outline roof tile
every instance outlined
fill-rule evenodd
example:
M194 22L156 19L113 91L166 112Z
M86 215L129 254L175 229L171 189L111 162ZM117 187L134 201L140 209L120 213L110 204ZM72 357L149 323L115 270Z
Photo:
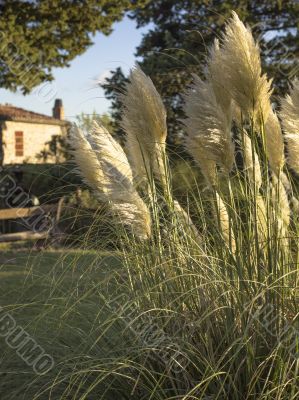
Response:
M0 103L0 120L16 120L14 121L22 120L26 120L34 122L35 121L47 123L58 123L56 124L66 123L66 121L64 121L42 114L41 114L16 107L12 105L1 105Z

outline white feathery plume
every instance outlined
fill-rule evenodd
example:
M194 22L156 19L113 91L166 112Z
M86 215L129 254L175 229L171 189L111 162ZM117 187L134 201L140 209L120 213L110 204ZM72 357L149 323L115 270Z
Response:
M225 240L228 245L231 244L232 251L234 254L236 250L236 246L235 239L231 226L230 219L226 206L223 201L220 195L216 192L216 196L217 212L219 220L220 228L223 236Z
M141 239L149 238L151 231L151 223L149 210L134 188L132 172L126 156L122 148L113 138L107 130L103 127L95 124L91 134L85 135L81 130L74 128L71 133L70 144L73 149L73 154L81 175L86 183L91 187L99 200L109 204L113 212L120 222L131 227L133 233Z
M297 198L293 196L291 200L292 208L293 213L298 215L299 213L299 202Z
M194 80L193 84L185 95L185 113L188 118L184 121L187 131L186 148L198 164L208 184L212 186L216 184L216 164L228 175L233 167L234 159L234 145L232 140L231 127L231 119L229 113L225 109L227 105L218 102L211 80L203 81L196 75L193 75ZM229 225L229 216L225 205L219 194L216 191L216 199L220 225L223 236L229 245L229 239L231 240L232 250L235 251L235 241ZM216 92L217 94L217 85L215 82Z
M279 234L281 235L281 238L286 238L289 225L290 225L290 218L291 214L290 205L287 193L283 184L281 180L274 174L272 174L272 183L271 187L272 189L272 203L274 207L275 213L274 218L278 225Z
M262 73L259 45L255 42L250 29L245 27L234 11L226 26L225 32L222 38L221 57L222 61L223 79L227 91L239 106L246 117L250 117L261 122L267 120L271 108L270 97L272 93L271 86L272 81L267 79L267 75Z
M259 243L262 244L263 242L266 243L267 233L267 211L265 202L263 196L258 193L256 197L256 205L257 227L259 238Z
M123 104L122 126L127 135L126 149L133 171L137 183L148 180L148 175L152 170L157 178L164 183L165 177L164 159L167 133L166 116L166 111L161 98L150 78L143 73L139 66L138 66L131 71L129 82L126 87L126 93L121 96L121 100Z
M293 86L290 92L291 93L281 100L281 109L280 116L282 120L282 124L285 135L286 142L287 148L287 162L290 167L299 175L299 80L297 79L293 82Z
M123 107L123 112L122 125L127 135L126 149L134 172L135 182L146 181L149 173L153 171L156 178L158 178L166 189L165 153L167 132L166 117L166 111L161 98L150 78L144 74L138 66L131 71L130 81L127 85L126 92L122 97ZM198 232L190 218L177 201L174 201L174 207L175 211L183 223L191 229L196 236L199 236Z
M220 166L228 175L231 170L234 162L234 145L232 139L230 118L223 110L217 101L211 81L202 81L197 75L193 75L194 80L193 84L185 95L185 111L187 118L184 122L186 126L187 133L186 148L192 155L201 168L204 175L210 184L215 183L212 181L215 173L215 165Z
M280 175L280 173L284 165L285 160L284 155L284 142L282 133L280 123L276 114L276 113L271 110L269 116L265 125L266 151L270 166L273 171L276 175Z
M234 100L233 99L231 106L232 119L234 120L238 127L242 127L243 123L243 119L242 112L239 106L239 104L238 106Z
M282 171L279 176L279 178L280 178L283 185L287 193L288 194L292 194L292 187L287 175Z
M255 149L253 150L252 146L252 142L248 134L244 131L243 137L244 145L243 150L244 164L244 168L247 173L251 187L251 189L255 187L258 192L262 184L262 177L259 159Z
M198 165L206 181L209 186L214 186L216 183L216 164L215 162L206 151L202 143L198 138L188 135L185 139L185 146L190 155L191 155Z
M224 82L223 71L223 63L222 54L219 43L219 39L215 39L213 45L210 50L208 59L207 60L207 70L206 77L212 84L213 89L218 103L222 108L223 112L230 115L231 111L231 107L232 99L231 95L226 86Z
M299 202L297 198L295 197L291 183L287 175L282 171L279 176L279 177L287 195L290 201L289 202L291 208L293 213L298 215L299 211Z

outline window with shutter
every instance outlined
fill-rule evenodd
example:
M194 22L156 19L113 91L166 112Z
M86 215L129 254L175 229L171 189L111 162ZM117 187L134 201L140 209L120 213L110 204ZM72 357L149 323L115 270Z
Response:
M16 131L15 134L15 156L18 157L22 157L24 154L24 147L23 132L21 131Z

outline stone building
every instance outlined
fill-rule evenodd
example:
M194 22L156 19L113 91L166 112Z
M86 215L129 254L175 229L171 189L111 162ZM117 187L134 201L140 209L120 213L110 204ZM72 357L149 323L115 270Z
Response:
M49 116L29 111L10 105L0 105L0 149L2 146L1 157L2 164L45 163L53 163L63 161L58 148L56 148L59 144L59 138L66 135L69 124L64 118L64 111L61 99L56 99L52 112L52 116ZM48 145L52 142L52 146Z

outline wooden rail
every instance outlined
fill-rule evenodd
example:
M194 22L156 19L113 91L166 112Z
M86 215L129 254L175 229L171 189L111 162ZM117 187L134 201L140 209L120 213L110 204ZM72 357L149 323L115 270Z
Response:
M49 229L45 230L41 232L30 231L18 232L14 233L0 234L0 242L11 242L25 240L35 240L46 239L57 232L57 225L59 221L61 214L64 202L64 198L62 197L57 204L49 204L41 206L36 206L28 208L20 208L0 209L0 220L8 220L13 219L28 218L34 216L45 215L51 213L53 216L53 226Z
M39 232L27 231L23 231L25 232L12 233L4 234L0 234L0 243L7 242L11 242L29 240L35 240L46 239L50 237L50 233L49 231Z
M27 218L35 215L46 214L50 212L53 212L57 210L58 205L48 204L50 205L36 206L28 208L19 208L1 209L0 212L0 220L5 220L23 218Z

